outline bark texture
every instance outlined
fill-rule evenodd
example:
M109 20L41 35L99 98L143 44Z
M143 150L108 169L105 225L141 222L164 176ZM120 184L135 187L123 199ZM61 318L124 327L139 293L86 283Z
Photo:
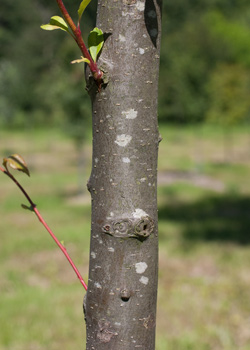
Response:
M161 9L160 2L156 0L100 0L98 4L97 26L104 31L106 39L99 61L100 68L105 72L107 84L99 94L90 77L88 87L93 106L93 164L88 186L92 199L92 217L89 280L85 306L85 312L87 331L87 350L127 350L134 349L153 350L155 346L155 333L158 265L157 200L157 160L159 139L157 117L157 106L161 21Z

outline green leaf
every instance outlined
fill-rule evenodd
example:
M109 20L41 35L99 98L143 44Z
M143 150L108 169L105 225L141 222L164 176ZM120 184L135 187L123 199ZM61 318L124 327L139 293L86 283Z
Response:
M52 17L51 18L49 24L42 25L41 28L45 30L53 30L60 29L69 33L69 28L67 24L62 17L58 16L54 16Z
M71 64L79 63L84 62L88 64L90 64L90 62L86 57L85 59L82 55L81 58L82 59L78 59L71 61Z
M64 19L62 17L58 16L52 16L50 22L51 25L54 25L59 27L63 30L68 31L68 26Z
M40 28L44 30L49 30L49 31L58 29L62 29L57 26L52 25L48 24L44 24L46 25L41 25Z
M78 11L79 22L80 22L82 15L85 9L90 2L92 0L83 0L80 5Z
M97 58L97 57L101 50L103 46L104 42L104 38L102 30L98 28L94 28L90 33L88 37L88 45L91 56L93 59L95 63Z
M29 176L30 176L30 174L26 163L23 158L19 155L18 154L14 154L8 157L3 159L3 164L7 171L9 172L7 166L8 165L13 169L23 172Z

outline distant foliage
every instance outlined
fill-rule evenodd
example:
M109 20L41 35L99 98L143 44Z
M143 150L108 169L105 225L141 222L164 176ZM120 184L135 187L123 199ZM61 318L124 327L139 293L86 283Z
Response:
M250 100L249 96L250 88L250 71L240 65L234 64L220 64L213 71L208 86L208 95L210 98L210 107L206 115L206 119L210 121L220 123L224 125L235 125L246 121L250 122Z
M163 1L163 28L161 55L161 69L159 91L159 117L161 122L187 123L202 122L207 120L222 123L240 123L249 121L249 113L250 39L250 0L176 0L174 1ZM47 23L48 19L58 11L55 2L48 0L24 0L20 2L1 0L0 23L0 126L25 127L35 125L59 125L76 135L81 134L90 113L89 99L82 94L82 106L77 109L73 106L75 98L67 95L69 91L75 91L78 95L79 86L84 90L83 64L71 66L70 62L80 57L79 51L72 41L60 32L49 36L39 28L42 23ZM87 7L82 27L87 34L95 25L94 21L97 1L91 1ZM73 6L72 15L77 14L78 1L74 5L71 0L66 0L65 5Z
M237 123L249 121L249 104L246 100L250 92L249 82L250 68L250 47L249 43L250 33L249 21L250 17L250 2L245 0L194 0L186 1L179 0L175 1L164 2L163 33L164 31L161 56L160 99L159 117L161 121L188 123L211 120L222 123Z

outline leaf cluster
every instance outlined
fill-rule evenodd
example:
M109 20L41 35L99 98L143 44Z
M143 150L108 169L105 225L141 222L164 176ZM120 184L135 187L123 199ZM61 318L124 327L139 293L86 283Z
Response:
M12 169L20 171L30 176L29 170L27 165L25 161L21 155L17 154L13 154L13 155L7 157L3 159L3 165L8 173L9 173L8 166L9 165Z
M78 11L78 23L77 28L73 28L66 20L59 16L52 16L50 20L49 24L41 25L42 29L50 31L59 29L64 31L71 35L76 40L76 35L75 30L79 31L81 18L87 6L91 0L83 0L80 4ZM101 29L95 27L90 33L88 37L88 46L90 54L94 62L96 62L99 53L100 53L104 43L103 33ZM90 60L86 57L81 56L81 59L75 60L71 63L77 63L84 62L90 65Z

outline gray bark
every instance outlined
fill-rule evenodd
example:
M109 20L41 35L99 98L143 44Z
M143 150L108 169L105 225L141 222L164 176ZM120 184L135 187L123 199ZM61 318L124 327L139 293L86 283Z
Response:
M157 200L157 163L159 136L157 118L157 106L161 21L161 7L158 0L100 0L98 4L97 26L106 33L106 40L98 64L106 73L107 85L98 93L95 85L89 76L88 87L93 106L93 164L88 186L92 199L92 217L89 279L85 307L85 314L87 330L87 350L127 350L134 349L153 350L155 346L155 333L158 265Z

